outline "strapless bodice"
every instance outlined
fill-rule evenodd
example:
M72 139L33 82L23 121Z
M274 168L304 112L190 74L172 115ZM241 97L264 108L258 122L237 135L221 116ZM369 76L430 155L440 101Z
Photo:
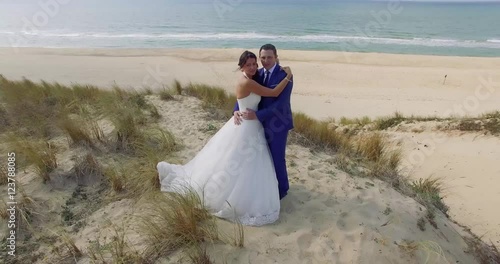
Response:
M256 111L258 110L258 105L261 99L261 96L254 93L250 93L249 95L243 98L239 99L237 99L239 107L240 111L244 111L248 108L253 110Z

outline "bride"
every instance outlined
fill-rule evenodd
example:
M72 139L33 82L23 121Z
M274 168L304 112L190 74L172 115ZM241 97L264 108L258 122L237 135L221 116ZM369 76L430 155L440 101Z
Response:
M197 192L205 206L210 210L213 215L232 221L237 221L245 225L259 226L275 222L279 218L280 206L278 184L272 159L265 137L264 130L261 123L257 120L246 120L239 125L235 125L232 117L208 142L196 156L185 165L170 164L162 161L157 164L162 192L182 192L188 188ZM257 111L261 96L276 97L283 91L292 76L292 72L289 67L281 67L287 74L287 78L284 79L273 89L262 86L256 81L259 77L257 71L258 67L256 54L246 50L240 57L238 65L242 75L239 80L236 91L237 100L241 110L247 108Z

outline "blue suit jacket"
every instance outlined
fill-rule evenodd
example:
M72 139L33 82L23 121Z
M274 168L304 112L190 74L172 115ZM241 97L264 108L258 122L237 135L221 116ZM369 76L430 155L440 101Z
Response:
M286 87L278 97L262 97L256 115L259 120L262 124L267 133L273 134L286 131L293 129L293 120L290 100L293 87L293 82L289 82ZM286 73L280 69L280 65L277 64L268 83L268 88L274 88L286 77ZM259 83L263 83L264 70L262 67L259 71L260 78ZM239 110L238 102L233 111Z

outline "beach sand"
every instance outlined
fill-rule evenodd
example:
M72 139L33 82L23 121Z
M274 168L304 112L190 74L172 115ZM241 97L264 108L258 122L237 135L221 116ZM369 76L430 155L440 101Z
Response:
M291 66L294 73L294 87L292 99L292 107L294 111L300 111L318 119L368 116L373 118L393 114L396 110L405 115L434 115L438 116L459 115L476 115L486 111L497 110L500 102L500 58L478 58L380 54L347 53L339 52L278 50L281 64ZM200 82L220 86L232 93L239 73L236 69L239 56L244 49L104 49L77 49L1 48L0 73L9 78L17 79L23 76L34 80L43 79L48 81L88 83L109 87L114 84L138 88L145 86L161 88L163 84L171 84L175 78L183 83L192 82ZM249 49L257 53L257 49Z
M292 109L318 119L368 116L372 118L389 115L397 111L404 115L471 116L500 109L500 58L480 58L300 51L279 50L281 64L291 66L294 73L294 88L292 98ZM328 158L315 156L298 146L292 145L287 153L299 166L291 169L293 195L282 203L285 213L277 225L283 225L272 239L263 234L269 227L254 230L249 242L253 251L245 252L251 257L261 250L275 250L277 255L292 244L306 255L289 255L290 259L306 259L312 256L323 258L327 253L341 260L361 261L366 255L358 251L354 256L343 252L338 246L345 245L351 250L378 250L378 247L367 246L368 241L384 241L391 244L395 241L385 239L380 234L396 239L412 239L420 242L424 237L417 236L416 224L405 218L404 210L415 211L418 205L402 197L379 182L375 182L375 188L355 189L366 184L364 179L353 179L335 170L336 177L328 177L328 165L321 165ZM238 73L237 60L243 49L203 49L191 50L149 49L78 49L0 48L0 74L10 79L28 78L34 81L43 80L50 82L92 84L108 88L115 84L125 88L137 88L150 87L157 91L177 78L181 83L196 82L220 86L232 93ZM450 214L457 222L471 228L473 232L500 246L500 213L494 206L500 204L500 151L500 138L470 133L451 133L445 133L446 140L432 145L433 149L409 176L415 178L432 176L444 177L447 195L445 201L450 207ZM406 155L419 148L421 144L439 132L427 131L420 133L398 130L387 132L401 142ZM398 214L390 217L399 224L410 221L404 234L396 235L400 230L380 233L378 227L387 220L382 212L389 206ZM191 115L170 106L161 113L175 119L175 111L179 111L180 123ZM202 146L203 140L188 148L192 151L185 154L185 162ZM322 171L300 171L298 170L317 166ZM192 110L199 107L191 101L188 108ZM452 259L458 258L459 250L454 249ZM297 212L308 217L301 220L296 217ZM389 254L379 259L392 259ZM448 232L445 237L456 236ZM382 191L391 195L381 196ZM177 135L185 135L180 130ZM373 222L375 218L384 218Z

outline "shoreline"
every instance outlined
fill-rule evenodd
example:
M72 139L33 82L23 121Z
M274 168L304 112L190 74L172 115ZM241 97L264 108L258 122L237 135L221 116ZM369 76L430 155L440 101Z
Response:
M177 47L54 47L49 46L41 47L43 46L31 47L16 47L0 46L0 50L5 49L19 49L26 50L30 49L37 50L43 49L52 50L118 50L126 51L139 50L145 51L150 50L168 51L179 50L242 50L240 51L249 50L258 50L258 48L253 47L249 48L241 47L219 47L215 48L211 47L206 47L202 48L198 47L185 48ZM439 54L411 53L392 53L388 52L360 51L325 50L311 49L278 49L278 51L303 52L337 53L360 54L385 55L404 56L412 56L454 58L489 59L500 59L500 54L495 56L493 55L489 56L473 55Z
M137 48L131 47L12 47L0 46L0 51L12 50L29 51L34 51L38 52L42 50L76 51L78 52L95 50L104 51L116 51L127 52L138 51L143 52L147 51L164 52L195 51L219 51L223 50L236 51L252 50L258 52L259 47L236 47L238 48L230 47L208 48L189 48L167 47L148 47L150 48L142 47ZM469 56L455 55L433 54L402 53L369 52L355 51L324 50L302 49L280 49L277 44L278 53L282 52L291 53L319 53L342 54L358 55L379 56L425 57L434 58L441 58L445 59L448 58L455 59L460 58L471 59L500 60L500 56Z

